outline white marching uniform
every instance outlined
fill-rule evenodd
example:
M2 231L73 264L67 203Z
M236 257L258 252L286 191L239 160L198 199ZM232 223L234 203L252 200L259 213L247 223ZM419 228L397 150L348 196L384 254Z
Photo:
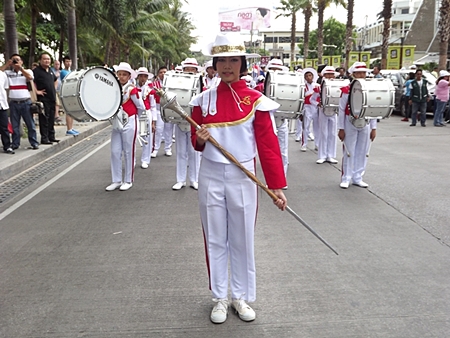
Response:
M319 123L320 135L318 145L318 158L327 160L332 158L333 160L336 156L337 134L337 115L328 116L323 112L323 108L319 108Z
M157 117L158 113L154 96L155 95L151 93L152 89L147 81L142 87L137 86L141 91L142 98L144 102L147 119L147 127L149 132L147 136L143 136L143 139L148 142L142 144L141 164L150 164L151 160L151 154L153 146L153 141L152 122L157 121Z
M207 76L203 77L204 90L209 89L215 87L217 87L221 80L220 77L216 76L215 76L212 78L210 78L206 75Z
M154 97L156 102L157 115L156 128L154 138L153 151L158 152L162 142L162 139L164 139L164 146L165 152L171 151L171 149L173 142L174 128L174 124L170 123L164 122L161 117L160 106L160 97L153 92ZM157 88L162 88L162 81L158 78L152 83L152 87Z
M361 182L367 165L367 154L370 144L370 133L372 129L376 129L377 125L376 119L370 119L363 128L358 128L353 125L351 121L352 118L349 111L348 101L350 86L347 86L341 89L342 93L339 103L339 111L337 128L345 130L345 135L343 147L342 173L341 178L341 182L357 183ZM350 153L350 157L346 156L348 151Z
M297 118L295 124L296 122L295 133L295 139L296 141L300 141L302 139L303 129L303 121L300 120L300 118Z
M145 110L144 103L138 89L132 85L128 85L124 87L123 99L121 109L124 113L128 115L128 122L121 128L113 127L111 138L111 163L112 183L132 183L134 180L134 171L136 144L136 139L138 128L137 126L138 122L137 118L140 113ZM122 179L122 154L125 162L125 172Z
M311 122L313 123L313 130L315 145L318 146L319 141L320 137L319 120L318 105L320 101L320 85L316 83L312 83L310 84L306 82L305 85L305 90L306 90L304 103L303 126L303 131L302 146L306 147L308 143L308 136L310 136Z
M211 291L214 298L221 299L228 299L228 262L230 262L231 270L230 285L232 298L253 302L256 298L256 279L254 249L254 235L257 206L257 186L216 148L209 141L202 147L197 146L195 133L191 139L197 150L202 151L202 157L199 178L198 198L204 237ZM258 148L258 154L269 189L280 189L286 185L278 146L275 146L277 140L273 123L269 112L277 109L279 105L258 92L247 87L245 81L241 80L229 85L223 82L216 87L206 91L195 97L190 104L194 106L192 117L198 124L206 126L210 133L224 149L230 150L237 160L251 172L255 173L255 158ZM192 128L192 134L196 131Z
M198 177L200 165L200 153L193 148L191 141L191 134L190 125L181 125L183 126L176 125L175 128L176 150L176 176L177 182L186 182L187 174L188 169L189 171L189 179L191 186L193 182L198 182Z
M288 165L289 163L288 156L288 143L289 139L288 120L284 119L282 120L276 117L275 116L275 120L277 127L277 136L279 144L281 154L282 158L284 173L287 178Z

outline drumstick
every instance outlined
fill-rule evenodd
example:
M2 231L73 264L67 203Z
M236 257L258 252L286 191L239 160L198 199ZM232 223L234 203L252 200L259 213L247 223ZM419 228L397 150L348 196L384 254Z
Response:
M366 157L369 157L369 155L371 147L372 141L370 141L368 149L366 155Z
M342 141L347 154L347 157L350 157L351 156L347 146L346 145L344 140Z

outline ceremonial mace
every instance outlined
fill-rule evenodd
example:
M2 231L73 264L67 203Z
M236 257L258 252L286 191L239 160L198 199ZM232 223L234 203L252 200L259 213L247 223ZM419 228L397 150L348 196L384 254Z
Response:
M155 88L156 92L161 98L161 109L170 109L180 115L183 119L187 120L197 131L202 127L196 123L183 109L176 100L176 93L166 92L164 90ZM271 197L273 201L277 201L280 198L277 196L251 172L244 167L233 155L226 150L210 135L208 141L218 149L229 160L241 169L253 182L267 193ZM332 251L337 255L339 254L332 246L315 231L296 213L288 206L286 206L286 210L293 216L307 229Z

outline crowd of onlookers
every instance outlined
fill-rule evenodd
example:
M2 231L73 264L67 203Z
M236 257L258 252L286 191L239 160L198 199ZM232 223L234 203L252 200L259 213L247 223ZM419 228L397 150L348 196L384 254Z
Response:
M62 81L70 72L71 64L71 59L67 56L63 58L64 68L62 69L59 61L55 60L51 67L52 57L47 53L42 53L39 57L39 62L32 65L32 69L24 69L22 57L18 54L13 54L10 58L0 69L0 131L3 149L5 153L12 154L20 147L22 127L22 119L26 126L26 131L30 145L29 149L39 149L39 145L49 145L60 142L55 135L54 122L61 122L59 92ZM79 135L78 131L73 129L73 118L66 116L67 135ZM38 114L37 118L39 126L40 142L38 140L35 119L32 108L37 100L42 103L37 110Z

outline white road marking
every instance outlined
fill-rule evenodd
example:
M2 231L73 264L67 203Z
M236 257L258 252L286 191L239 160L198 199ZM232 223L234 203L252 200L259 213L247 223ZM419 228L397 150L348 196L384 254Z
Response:
M79 160L63 171L48 181L38 188L10 207L0 214L0 221L7 217L10 214L19 208L34 197L44 190L59 179L68 173L80 164L86 160L104 147L110 143L110 139L96 149L92 151Z

